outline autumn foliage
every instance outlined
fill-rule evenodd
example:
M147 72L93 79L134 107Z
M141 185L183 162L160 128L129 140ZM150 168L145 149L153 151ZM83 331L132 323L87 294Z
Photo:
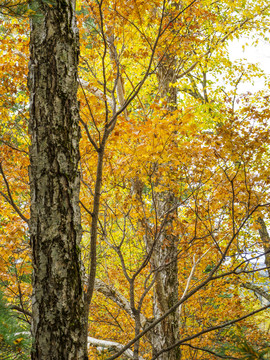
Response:
M89 315L89 337L126 344L173 308L178 320L177 340L182 359L267 359L269 328L269 310L258 311L269 304L270 258L270 239L266 230L269 223L269 79L257 65L231 61L228 51L230 41L251 35L256 38L264 37L269 13L267 1L248 2L243 0L216 2L208 1L176 2L153 0L100 1L77 0L77 17L80 33L79 95L81 123L80 162L81 184L80 200L82 215L83 240L81 253L85 277L85 289L91 282L88 274L96 271L96 282ZM1 127L0 138L0 264L1 284L9 303L17 306L24 321L29 322L31 287L31 260L28 235L29 204L28 155L29 140L27 131L28 109L27 72L28 56L28 15L14 16L0 7L0 51L1 55L0 74ZM133 359L168 359L164 353L155 353L155 342L159 335L152 328L131 347ZM89 359L113 358L117 348L93 346L89 345ZM265 88L255 92L240 92L239 85L244 82L248 86L259 77L265 77ZM161 293L173 287L177 290L172 300ZM159 326L166 335L168 323L164 320Z

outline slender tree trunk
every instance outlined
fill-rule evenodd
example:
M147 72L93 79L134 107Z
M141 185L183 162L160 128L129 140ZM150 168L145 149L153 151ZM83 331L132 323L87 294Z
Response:
M268 269L267 268L269 278L270 280L270 237L267 229L266 224L263 218L259 217L257 221L260 226L259 231L260 236L262 241L262 243L265 253L265 264Z
M173 306L178 300L178 290L179 286L178 277L177 248L177 239L171 233L172 218L169 218L165 228L159 239L158 243L151 260L151 267L156 270L157 274L154 289L154 299L153 314L155 319L160 317ZM151 334L151 342L153 349L153 355L166 348L176 343L179 337L179 312L176 310L154 328ZM174 349L161 355L158 360L179 360L181 357L181 353L179 347L175 347ZM165 192L163 200L165 201L160 201L159 208L161 212L165 212L171 204L168 201L169 194Z
M178 301L178 291L179 287L178 276L178 264L177 259L178 243L176 237L171 234L173 218L176 215L172 213L168 218L166 224L160 237L152 257L151 262L152 268L156 270L157 274L154 289L154 301L153 312L154 318L160 317ZM165 320L156 326L150 336L153 349L153 355L166 348L176 343L179 337L179 312L176 310L169 315ZM167 102L167 107L168 111L174 111L177 105L177 89L169 84L175 82L175 62L174 55L167 53L160 65L158 73L159 81L159 93L161 98L165 98ZM157 204L158 218L162 218L173 205L175 201L175 195L168 191L158 195ZM174 349L161 355L158 360L179 360L181 357L180 347L175 347Z
M77 73L79 46L75 15L75 0L64 0L52 1L32 0L31 7L35 12L31 21L29 86L30 94L30 119L29 128L32 144L30 148L30 170L31 216L30 227L33 268L33 315L32 332L34 340L32 355L33 360L75 360L87 359L86 322L83 286L81 276L80 249L81 231L79 201L79 192L80 182L78 169L80 132L78 122L77 81Z

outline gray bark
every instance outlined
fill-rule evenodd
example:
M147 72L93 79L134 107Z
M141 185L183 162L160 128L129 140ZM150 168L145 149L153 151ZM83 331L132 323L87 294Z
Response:
M251 290L256 294L262 297L268 302L270 303L270 294L262 288L258 286L255 284L248 282L244 283L243 282L242 286L247 289Z
M179 284L178 279L178 263L177 259L178 245L176 237L171 234L172 224L175 213L173 213L168 216L162 233L158 240L152 256L151 263L152 269L157 272L154 290L154 300L153 313L154 319L161 317L167 311L177 303L178 299ZM150 334L153 351L153 357L163 349L171 346L179 340L179 311L175 310L170 315L154 328ZM175 80L175 58L173 54L166 53L159 67L158 75L159 85L159 93L162 98L166 98L168 111L172 111L176 109L177 105L177 89L171 85ZM158 199L156 199L158 218L161 219L165 216L176 200L174 194L168 191L158 195ZM171 351L164 353L157 358L160 360L179 360L181 357L181 352L179 347L175 347Z
M151 263L152 269L157 272L154 288L154 299L153 314L155 320L160 317L178 302L178 291L179 287L178 276L177 249L177 239L172 235L170 230L171 228L172 217L168 217L167 223L159 239L155 250L152 256ZM175 310L153 329L149 336L151 340L151 344L153 349L153 356L163 349L175 344L178 340L179 334L179 312ZM159 356L158 360L179 360L181 356L179 347L175 347L174 349ZM159 206L160 212L166 213L166 211L171 204L168 200L171 196L165 192L164 197L168 199L159 202Z
M109 350L115 349L116 351L123 350L121 349L125 346L121 344L113 341L103 340L98 339L90 337L88 337L88 343L90 346L94 346L106 349L111 349ZM127 358L134 359L134 354L132 350L128 349L124 352L124 354ZM143 358L139 356L139 360L143 360Z
M31 1L31 7L35 12L31 20L29 80L30 100L30 115L29 130L31 138L30 157L30 181L31 203L30 235L32 251L33 272L32 323L32 333L34 340L31 356L33 360L75 360L87 359L87 342L85 308L80 259L80 248L81 232L79 200L80 179L78 170L80 133L78 124L77 73L79 46L75 15L75 0L41 1Z
M264 220L262 219L264 218L259 217L257 221L260 226L259 231L260 236L265 253L265 264L268 269L267 268L269 279L270 277L270 237Z
M174 55L172 54L167 53L163 55L163 60L159 65L158 69L159 87L158 92L160 96L160 98L163 98L167 100L169 109L173 109L176 107L177 101L177 92L175 86L172 86L175 82L177 78L176 77L175 71L176 63L176 59Z

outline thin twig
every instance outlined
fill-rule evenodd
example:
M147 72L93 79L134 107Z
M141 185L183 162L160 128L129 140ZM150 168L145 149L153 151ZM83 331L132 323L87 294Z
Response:
M0 192L0 193L5 199L13 208L21 218L24 221L28 224L29 224L29 219L24 216L18 207L15 203L12 196L10 189L9 184L5 175L4 170L3 172L2 162L0 162L0 173L1 173L7 190L8 196L1 191Z

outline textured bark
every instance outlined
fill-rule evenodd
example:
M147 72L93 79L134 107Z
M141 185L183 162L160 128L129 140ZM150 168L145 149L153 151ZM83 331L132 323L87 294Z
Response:
M171 228L172 217L168 217L167 223L165 228L159 239L151 260L151 267L157 272L154 290L154 299L153 314L155 320L161 316L178 302L178 290L179 286L178 277L177 250L177 240L171 233ZM163 349L175 344L178 340L179 334L179 312L175 310L156 326L150 334L151 342L153 350L153 356ZM181 356L179 347L177 347L159 356L158 360L179 360ZM160 212L159 217L162 213L166 213L168 209L171 205L169 193L165 193L164 196L163 201L159 201L159 208Z
M159 88L158 92L160 97L166 99L168 103L168 108L171 109L175 108L177 103L177 92L175 86L172 86L175 82L177 80L175 72L176 62L175 56L172 54L167 53L163 55L163 60L159 65L158 71L159 83Z
M130 303L114 286L106 284L101 280L99 279L95 279L95 290L114 302L130 316L134 319L134 313L133 313L131 308ZM144 320L144 324L145 322L147 320Z
M177 303L178 299L179 284L178 279L178 264L177 259L178 243L176 238L171 234L173 226L172 222L175 215L173 212L168 217L161 235L159 238L152 256L151 263L152 267L157 273L154 289L154 300L153 313L154 319L161 317L167 311ZM154 356L163 349L169 347L174 344L179 340L179 311L175 310L163 321L154 328L150 335ZM167 100L167 107L168 111L173 111L177 106L177 89L170 85L175 82L175 56L167 52L164 57L159 67L158 75L159 83L159 95ZM168 191L159 195L159 199L156 199L158 218L161 219L166 215L176 200L174 194ZM158 360L179 360L181 357L180 347L176 347L170 351L158 356Z
M258 286L255 284L248 282L244 283L243 282L242 286L247 289L251 290L256 294L262 297L268 302L270 302L270 294L262 288Z
M264 220L262 219L264 218L259 217L257 221L260 226L259 231L265 253L265 265L269 268L267 269L269 278L270 278L270 237Z
M30 229L33 267L32 330L34 341L32 352L32 360L44 360L87 359L87 341L84 297L81 275L80 252L81 228L80 222L79 191L80 182L78 169L80 132L78 122L77 83L77 72L79 48L75 15L75 0L59 0L57 1L31 1L31 8L36 12L31 21L29 80L30 100L30 118L29 129L32 143L30 149L30 174L31 212Z
M123 349L124 345L121 344L113 341L102 340L90 337L88 337L88 343L90 346L94 346L102 348L107 349L118 351ZM128 349L123 353L127 358L131 359L134 359L134 354L132 350ZM139 356L139 360L143 360L143 358Z

